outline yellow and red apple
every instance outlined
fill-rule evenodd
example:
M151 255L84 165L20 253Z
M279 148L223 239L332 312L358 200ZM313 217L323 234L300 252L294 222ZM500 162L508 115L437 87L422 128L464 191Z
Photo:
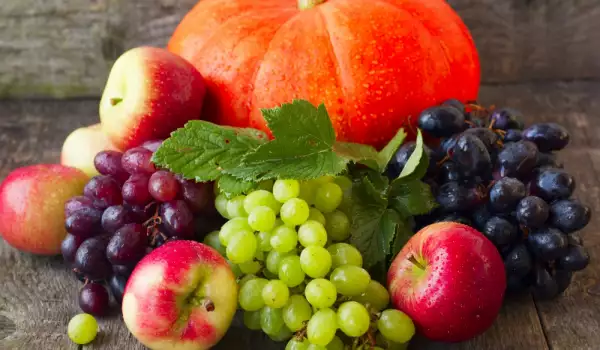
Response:
M65 229L65 215L64 211L65 203L69 198L82 194L85 185L89 178L85 173L78 169L56 164L44 164L25 167L17 169L8 175L0 185L0 234L7 243L20 250L43 255L55 255L61 253L61 243L67 233Z
M156 249L139 262L129 278L123 297L122 312L125 323L131 333L143 344L152 349L159 350L203 350L212 347L223 337L231 323L237 307L237 295L238 287L234 275L225 259L214 249L206 245L192 241L178 240L169 242Z
M62 148L61 157L61 164L67 166L75 167L81 170L91 177L100 175L94 165L94 158L99 152L107 150L119 150L102 131L100 123L89 126L76 129L66 138Z
M147 141L167 138L171 132L182 126L189 120L200 118L206 88L204 80L198 71L186 60L164 49L151 47L140 47L128 51L119 57L112 68L101 99L99 112L103 130L117 147L124 150L139 146Z

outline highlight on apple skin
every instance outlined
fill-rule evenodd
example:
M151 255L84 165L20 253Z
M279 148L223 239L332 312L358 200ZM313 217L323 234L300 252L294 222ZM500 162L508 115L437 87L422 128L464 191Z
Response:
M468 226L453 222L440 222L425 227L412 237L393 261L387 274L388 286L393 306L411 317L421 334L434 341L453 342L465 341L482 333L492 325L500 310L503 300L506 287L506 279L502 258L492 243L480 232Z
M59 255L61 243L67 233L64 224L65 220L64 207L66 201L72 197L82 194L85 185L89 178L84 172L76 168L55 164L40 164L17 169L10 173L0 185L0 235L10 245L22 251L43 255Z
M138 47L128 51L118 58L111 70L100 103L99 111L103 131L107 134L115 146L123 150L130 149L150 140L167 138L172 131L183 126L187 121L200 118L206 90L205 81L198 71L186 60L162 48L146 47Z
M99 152L107 150L119 150L102 131L100 124L96 124L86 127L78 128L68 135L64 142L61 153L61 164L67 166L71 166L81 170L91 177L100 175L94 165L94 158Z
M214 249L206 245L192 241L179 240L169 242L156 249L140 261L129 278L125 291L122 304L122 311L125 323L129 330L141 343L154 350L203 350L214 346L224 335L232 322L237 306L238 287L234 275L225 259Z

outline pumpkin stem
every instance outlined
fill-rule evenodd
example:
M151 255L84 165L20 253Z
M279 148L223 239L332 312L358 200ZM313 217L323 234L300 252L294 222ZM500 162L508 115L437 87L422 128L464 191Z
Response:
M310 9L314 7L327 1L328 0L298 0L298 8L301 10L305 10Z

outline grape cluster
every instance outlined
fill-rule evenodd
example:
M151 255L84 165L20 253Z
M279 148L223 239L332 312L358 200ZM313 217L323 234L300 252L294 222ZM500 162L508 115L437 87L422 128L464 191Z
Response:
M570 284L573 272L584 269L590 260L577 233L590 222L590 208L571 197L575 187L575 180L563 167L555 154L569 144L569 135L565 128L555 123L538 123L525 128L517 111L510 109L498 109L490 111L476 105L466 105L456 100L451 100L425 111L419 117L419 127L431 136L439 139L439 147L435 149L426 148L430 162L425 181L430 185L440 206L430 214L415 218L416 229L436 221L451 221L463 223L478 229L496 246L504 258L509 292L532 290L538 298L553 298L562 293ZM414 149L414 143L407 143L401 147L388 167L388 175L394 177L399 174Z
M415 331L411 318L399 311L387 308L390 297L385 287L372 279L363 266L363 259L358 249L346 242L350 235L350 220L345 212L349 204L350 178L341 176L336 178L326 177L308 181L282 180L261 183L260 188L247 194L230 198L220 193L215 200L215 205L220 214L229 219L220 229L207 235L204 242L214 248L227 258L238 277L240 289L238 303L243 312L244 323L249 329L262 331L275 341L287 341L286 350L323 349L342 350L346 343L371 347L409 342Z
M184 239L198 239L222 223L213 205L214 197L212 184L185 180L165 170L157 169L151 160L153 153L160 145L162 141L151 141L123 153L115 151L104 151L97 154L94 161L96 168L101 175L92 178L84 187L84 195L72 198L65 205L65 226L68 234L62 243L62 255L80 280L86 283L80 290L79 305L84 312L95 315L105 314L110 305L110 296L105 284L117 302L121 301L127 280L137 262L152 250L169 240Z

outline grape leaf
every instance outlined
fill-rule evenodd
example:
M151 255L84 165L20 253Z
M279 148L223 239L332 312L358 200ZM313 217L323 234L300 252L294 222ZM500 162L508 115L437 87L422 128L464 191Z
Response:
M256 188L259 185L255 182L253 182L240 180L228 174L224 174L217 180L217 184L220 191L224 193L228 198L242 194L248 193L250 191Z
M371 146L353 143L343 142L336 142L333 146L333 151L337 154L355 163L359 163L364 165L374 170L379 171L380 166L378 157L379 157L377 150Z
M415 179L421 179L425 174L429 165L429 160L427 154L424 149L422 133L419 128L417 135L416 144L415 149L407 161L403 169L397 179L393 180L396 182L401 181L405 182L407 181L411 181Z
M429 186L420 180L415 180L408 182L392 182L390 189L390 206L401 213L406 213L410 215L422 215L428 213L436 207L437 207L437 203L433 195Z
M405 221L400 220L396 222L396 234L391 248L390 257L389 261L391 262L402 249L413 235L414 234Z
M378 154L377 161L380 173L383 173L386 169L388 164L397 151L404 141L407 135L404 129L400 129L392 139L388 143Z
M204 121L195 120L187 123L184 127L173 132L170 138L166 139L153 156L153 162L159 166L181 175L188 179L194 179L199 182L216 180L226 169L232 169L238 166L243 156L268 141L267 134L254 129L220 126Z

